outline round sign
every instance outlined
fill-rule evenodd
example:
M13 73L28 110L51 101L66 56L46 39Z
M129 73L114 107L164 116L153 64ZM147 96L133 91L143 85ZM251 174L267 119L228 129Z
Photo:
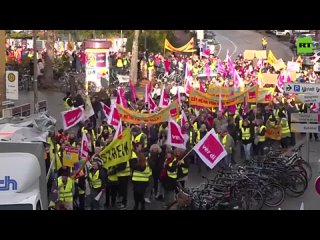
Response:
M316 192L320 195L320 176L316 179L315 184L315 188Z
M14 82L15 80L15 75L13 73L9 73L8 75L8 79L10 82Z

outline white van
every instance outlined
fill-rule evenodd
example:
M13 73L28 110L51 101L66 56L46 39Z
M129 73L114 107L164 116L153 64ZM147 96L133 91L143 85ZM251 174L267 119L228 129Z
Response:
M41 174L40 165L36 156L32 154L28 153L0 153L0 210L39 210L43 209L41 198L39 181Z

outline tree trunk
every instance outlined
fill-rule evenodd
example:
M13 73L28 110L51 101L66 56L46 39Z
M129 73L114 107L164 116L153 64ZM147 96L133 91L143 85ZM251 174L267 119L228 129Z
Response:
M130 71L130 79L134 82L132 83L137 84L137 78L138 68L137 70L138 64L137 66L138 60L138 46L139 30L135 30L134 33L133 43L132 48L132 55Z
M44 88L49 88L53 87L53 70L54 52L55 32L55 30L48 30L48 36L46 44L46 50L44 68L44 81L41 82Z

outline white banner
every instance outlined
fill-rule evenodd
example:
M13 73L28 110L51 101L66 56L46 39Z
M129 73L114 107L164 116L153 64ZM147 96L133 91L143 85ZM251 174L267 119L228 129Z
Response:
M6 71L6 98L8 99L17 100L19 99L18 82L18 71Z
M291 123L291 131L293 132L310 133L319 133L320 131L320 124L307 124L295 123Z
M291 116L291 122L305 122L318 123L319 121L319 117L320 115L317 113L292 113Z
M296 62L288 61L287 65L287 69L288 71L299 72L300 70L300 63Z

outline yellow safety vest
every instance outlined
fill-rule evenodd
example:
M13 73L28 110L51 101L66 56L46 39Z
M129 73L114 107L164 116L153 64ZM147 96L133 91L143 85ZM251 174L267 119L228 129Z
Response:
M123 66L123 61L120 57L117 61L116 67L117 66L118 68L122 68Z
M242 128L243 120L244 119L240 119L239 122L239 128Z
M64 107L67 111L68 110L72 108L68 103L67 101L71 99L70 98L66 98L64 101Z
M123 64L125 67L128 63L127 59L125 57L123 60Z
M131 173L129 161L127 161L126 164L126 168L123 170L117 173L117 176L120 177L126 176L130 176ZM132 154L133 156L133 152L135 154L133 151Z
M197 136L196 140L197 144L200 140L200 130L197 131ZM207 132L207 131L206 130L206 132Z
M69 177L68 176L67 182L64 188L63 185L62 177L59 177L58 180L59 198L60 201L65 202L73 202L73 192L72 194L73 183L72 179Z
M262 45L267 45L267 40L266 39L262 39Z
M117 173L116 173L112 175L108 174L108 177L109 181L114 182L118 181L118 177Z
M92 134L93 140L96 140L96 136L94 130L93 129L91 130ZM83 131L86 135L88 132L89 131L85 129L85 127L82 127L81 131L83 134ZM95 141L93 141L94 143L95 146Z
M228 141L228 135L225 135L222 140L222 144L224 147L225 149ZM232 147L230 145L229 151L232 151Z
M258 138L258 142L265 142L265 139L266 141L265 135L261 136L259 135ZM266 126L262 125L263 126L260 126L259 130L259 134L262 134L261 133L265 128L266 130Z
M193 134L191 130L189 133L189 138L190 144L193 144Z
M140 133L137 137L136 135L134 142L137 143L139 143L141 141L141 137L145 134L144 133ZM144 140L144 144L143 142L144 145L144 148L147 148L147 139L145 136Z
M199 129L198 130L198 125L197 120L194 124L193 122L193 125L192 125L194 129L194 131L198 131Z
M99 177L100 171L101 170L97 170L93 176L91 172L89 174L89 181L92 188L97 189L97 188L101 188L102 185L101 180Z
M149 65L148 69L150 69L150 70L154 69L154 61L149 61Z
M282 118L281 123L284 122L285 122L285 127L282 126L281 129L282 135L286 134L290 134L290 131L288 122L286 118Z
M249 140L250 138L250 128L243 129L245 128L241 127L242 136L242 140Z
M182 167L181 166L182 172L185 176L186 175L188 174L189 170L188 168ZM184 160L180 161L184 164Z
M149 166L148 167L148 163L146 163L146 167L144 171L143 172L139 171L133 171L132 180L132 181L141 182L149 182L149 178L151 175L151 170Z
M173 179L177 179L177 169L173 172L172 172L168 170L167 171L167 175L168 177ZM176 159L174 159L170 164L169 162L169 167L171 167L172 166L174 161L176 161Z

